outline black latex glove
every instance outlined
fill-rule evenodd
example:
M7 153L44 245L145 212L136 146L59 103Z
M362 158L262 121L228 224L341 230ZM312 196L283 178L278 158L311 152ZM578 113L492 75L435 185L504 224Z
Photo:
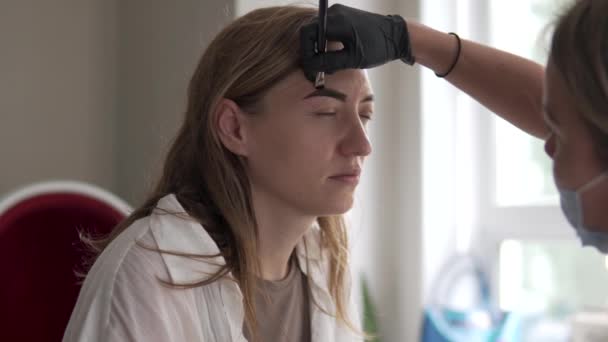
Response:
M330 73L342 69L357 68L361 69L375 67L394 60L399 59L410 65L414 64L406 22L400 15L379 15L338 4L334 4L328 9L327 22L327 41L339 41L344 45L344 49L339 51L330 51L326 53L315 53L315 43L317 42L318 18L301 29L301 66L309 80L314 80L316 72L322 71Z

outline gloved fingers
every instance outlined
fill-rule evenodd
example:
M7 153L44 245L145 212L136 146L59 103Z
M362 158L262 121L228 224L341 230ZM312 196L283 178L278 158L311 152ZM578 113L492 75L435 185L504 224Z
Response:
M354 33L351 26L343 17L339 16L332 17L328 15L328 23L326 33L326 41L337 41L342 43L346 47L352 46L352 42ZM318 35L318 20L314 19L312 22L302 27L300 31L300 41L301 55L305 57L313 56L317 53Z
M317 72L325 71L325 61L324 56L320 55L311 55L313 56L302 57L300 61L300 65L306 76L310 80L314 80Z
M328 41L337 41L341 42L344 46L348 46L352 45L352 41L356 38L356 31L351 22L347 18L342 15L328 15L328 22L326 32L326 36Z
M326 37L327 41L334 42L341 42L344 48L337 51L329 51L325 53L321 53L317 50L318 40L318 23L319 17L315 18L301 29L300 34L300 54L301 58L300 63L305 75L309 80L313 81L317 72L322 72L331 73L339 70L353 67L353 50L355 49L357 40L356 31L346 14L350 10L354 10L339 4L334 4L328 10Z
M353 67L352 64L352 57L348 50L344 49L343 50L331 51L301 59L301 66L305 73L308 79L314 79L316 73L321 72L332 73L336 71Z
M300 53L302 58L306 59L315 56L317 53L316 48L318 36L318 21L315 19L310 23L302 27L300 31Z
M328 73L332 73L336 71L344 69L353 68L352 55L346 46L343 50L331 51L324 54L322 56L324 60L323 70Z

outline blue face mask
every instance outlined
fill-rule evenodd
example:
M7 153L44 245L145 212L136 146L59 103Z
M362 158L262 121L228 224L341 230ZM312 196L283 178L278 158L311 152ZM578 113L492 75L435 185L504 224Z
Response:
M605 172L590 181L575 191L563 189L557 186L560 196L561 208L571 226L575 228L576 232L584 246L593 246L603 253L608 255L608 233L597 232L584 225L584 217L581 197L583 193L595 186L608 177L608 172Z

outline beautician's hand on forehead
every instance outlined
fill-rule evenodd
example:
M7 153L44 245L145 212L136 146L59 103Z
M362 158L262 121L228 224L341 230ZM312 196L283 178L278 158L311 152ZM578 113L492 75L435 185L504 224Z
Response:
M315 53L315 44L317 39L318 23L318 18L301 29L301 65L308 79L313 80L317 72L321 71L330 73L342 69L363 69L378 66L396 59L400 59L409 64L414 64L406 23L404 19L397 15L380 15L337 4L328 8L327 27L327 41L340 41L344 46L343 50L319 54Z

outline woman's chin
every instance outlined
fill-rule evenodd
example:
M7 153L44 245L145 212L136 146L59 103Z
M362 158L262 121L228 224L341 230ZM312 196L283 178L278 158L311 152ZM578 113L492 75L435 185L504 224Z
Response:
M336 200L326 204L321 211L323 213L317 216L330 216L341 215L346 213L352 209L354 200L351 196L350 198L346 199Z

